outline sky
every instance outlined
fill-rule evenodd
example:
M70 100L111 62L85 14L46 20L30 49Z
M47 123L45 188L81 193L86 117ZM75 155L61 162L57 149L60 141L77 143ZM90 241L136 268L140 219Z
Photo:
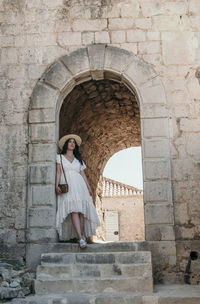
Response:
M130 147L132 148L125 149L118 152L113 155L108 161L105 167L103 172L103 176L135 187L143 190L142 162L141 151L141 147Z

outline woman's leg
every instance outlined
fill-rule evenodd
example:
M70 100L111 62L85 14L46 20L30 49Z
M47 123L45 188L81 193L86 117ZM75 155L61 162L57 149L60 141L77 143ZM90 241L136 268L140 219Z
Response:
M84 215L81 213L79 213L80 225L82 237L84 234Z
M71 213L72 221L72 222L74 226L76 232L79 240L82 238L81 225L80 221L79 214L75 212L73 212Z

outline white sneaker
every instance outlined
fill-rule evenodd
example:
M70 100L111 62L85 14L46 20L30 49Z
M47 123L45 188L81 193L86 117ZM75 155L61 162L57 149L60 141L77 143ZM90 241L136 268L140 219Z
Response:
M86 248L87 245L86 241L82 238L79 242L80 249L81 248Z

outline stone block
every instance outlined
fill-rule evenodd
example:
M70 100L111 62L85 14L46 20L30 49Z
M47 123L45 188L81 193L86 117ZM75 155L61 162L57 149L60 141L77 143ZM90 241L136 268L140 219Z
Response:
M62 46L81 45L81 32L60 32L62 33L58 33L58 43Z
M1 59L0 59L2 64L17 64L18 60L18 49L16 48L2 48L1 53Z
M70 19L91 19L91 10L90 6L86 7L88 6L77 5L73 5L75 6L71 6L69 11L70 15Z
M123 49L128 51L132 53L137 55L137 43L122 43L121 46Z
M150 54L161 53L161 49L160 42L158 41L147 41L143 42L139 42L138 47L139 53L142 54Z
M170 161L168 160L144 160L144 180L151 180L166 179L170 179L171 175L170 165Z
M163 32L161 35L163 50L163 58L164 62L166 65L175 64L193 64L195 61L195 53L198 46L199 45L198 40L195 34L196 33L193 33L188 31L184 32L180 32L176 31L178 32Z
M99 32L95 32L95 43L110 43L110 37L108 31L103 31Z
M58 97L58 91L51 88L41 83L37 83L37 84L34 89L33 93L31 97L31 107L32 109L47 108L53 108L56 106L56 102Z
M156 295L144 295L142 298L142 304L158 304L158 299Z
M120 8L121 7L116 5L112 6L107 6L107 5L105 6L101 6L102 18L116 18L120 17L121 13Z
M199 164L200 160L200 152L199 137L199 133L188 133L186 144L186 151L189 156L193 158L193 160L197 161Z
M3 243L16 244L16 230L14 229L0 229L0 243Z
M151 31L147 32L147 36L148 40L152 41L156 41L161 39L160 34L158 31L154 31L150 32Z
M41 48L35 48L31 47L29 48L18 48L19 58L18 60L20 64L41 64L43 53Z
M123 73L123 76L126 80L126 78L139 87L142 85L140 84L144 84L157 76L155 72L151 69L149 65L147 64L142 60L137 57L133 57L134 60L130 63L129 64L126 69Z
M43 228L46 227L51 228L55 227L55 218L56 218L55 214L55 210L52 208L29 208L28 214L29 218L29 227L33 228L35 227L39 228Z
M169 142L167 139L164 139L160 140L144 140L143 143L144 157L147 158L169 158L170 154L170 151Z
M52 3L50 0L50 2L47 0L43 0L43 3L46 7L51 9L52 8L58 8L58 7L63 5L63 0L54 0Z
M107 29L107 20L105 19L95 19L91 20L87 19L78 19L73 22L72 27L73 31L81 32L84 31L102 31Z
M144 138L159 137L165 137L167 138L169 134L167 133L169 132L168 127L168 119L166 118L161 118L149 119L143 118L141 122L142 124L143 134Z
M181 118L180 121L180 131L187 132L200 132L200 120L198 119Z
M111 264L115 263L115 255L111 253L109 254L101 254L95 253L97 254L76 254L76 263L91 264Z
M41 77L41 76L44 72L46 68L46 65L37 65L33 64L35 65L29 65L28 70L28 74L31 80L32 79L37 80L37 79Z
M135 24L137 28L144 29L150 29L152 25L152 23L151 18L138 18L136 19L135 20Z
M18 212L15 218L15 228L18 229L25 229L26 227L26 210L25 208L21 208Z
M57 61L56 62L52 64L48 70L43 74L42 79L44 82L48 83L53 86L61 90L65 87L66 84L72 80L72 76L71 74L66 68L61 61Z
M55 113L54 108L51 108L47 109L34 109L29 111L29 123L32 123L55 122Z
M148 0L146 1L142 1L141 4L142 14L146 17L148 17L156 15L183 15L187 13L187 6L185 2L186 1L162 1Z
M168 224L172 224L174 223L173 212L173 205L169 204L164 204L164 203L162 204L146 204L145 207L145 221L146 225L152 225L163 224L161 225Z
M178 181L187 181L196 175L198 175L198 168L196 172L196 166L193 160L185 158L186 159L176 159L172 160L172 176L173 180Z
M142 57L145 62L147 62L152 65L157 66L161 66L162 60L162 55L160 54L144 54Z
M126 39L125 31L111 31L111 43L125 43Z
M46 229L32 228L27 231L27 240L30 242L44 243L45 242L54 242L56 239L56 230L54 229Z
M30 137L32 142L46 142L46 144L49 140L51 142L55 141L55 124L51 123L47 123L49 124L31 124L30 131Z
M153 30L160 32L161 31L171 31L173 32L175 28L178 30L186 31L189 30L190 26L188 16L182 16L181 20L179 15L169 16L165 16L161 15L159 16L154 16L152 19L153 26Z
M187 88L189 92L191 97L195 99L198 99L200 95L200 86L197 78L193 77L188 77L187 82Z
M76 51L75 51L68 56L63 56L61 59L61 60L67 67L72 73L72 74L76 75L82 72L89 71L90 69L89 61L87 51L84 47L83 49L79 49Z
M190 16L190 20L192 27L196 29L198 31L200 31L200 20L199 15L192 15L194 16Z
M188 204L184 202L184 203L175 202L174 205L174 212L175 224L178 225L183 225L189 222L189 213Z
M103 73L104 62L105 50L105 45L100 44L98 45L87 46L89 59L90 64L91 74L93 79L95 80L102 79L104 78Z
M172 199L172 196L171 183L167 181L161 181L159 182L144 182L144 201L145 203L152 202L167 202L171 203Z
M174 226L172 225L146 225L145 228L145 237L146 241L164 241L175 240Z
M126 4L126 3L122 5L121 10L121 16L124 17L132 17L134 20L139 14L140 9L139 4L137 0L132 0L130 4Z
M35 206L47 205L51 205L51 206L56 204L56 200L55 187L54 185L50 185L46 186L33 186L32 189L32 205Z
M55 182L55 165L50 165L33 165L29 166L29 180L31 184L36 184L40 183L45 184L54 184Z
M191 14L192 15L199 15L200 13L200 2L197 0L190 0L189 3L189 11Z
M155 274L155 270L157 267L158 265L159 269L159 271L157 268L156 272L159 272L162 277L164 276L163 272L168 268L168 271L173 270L169 268L171 267L169 266L175 266L176 264L176 245L175 241L159 241L161 242L155 241L148 241L148 250L150 250L152 254L152 263L154 266L154 276Z
M82 35L82 41L83 45L89 45L94 43L94 32L83 32Z
M155 103L157 104L145 104L145 106L142 106L140 110L140 117L143 118L167 118L169 115L168 111L167 106L166 104L161 104Z
M34 162L55 161L55 157L57 148L55 143L50 144L42 143L44 144L37 143L39 144L35 144L29 145L30 151L29 155L30 159L30 162Z
M134 19L130 18L113 18L109 19L109 21L108 26L109 30L123 30L132 29L134 26Z
M106 70L112 70L118 72L116 73L120 73L123 72L133 59L133 57L129 52L122 50L118 50L120 49L111 46L107 46L109 47L106 47L105 59L104 68Z
M126 34L127 38L127 42L138 42L145 41L146 37L145 36L145 32L141 30L137 29L133 30L132 28L131 30L127 30Z
M150 104L150 103L154 104L158 103L159 104L163 103L164 105L166 102L166 96L165 91L163 85L161 81L158 77L155 78L150 80L141 86L141 90L140 90L143 103L147 103Z
M42 254L41 259L41 265L52 265L50 264L64 265L62 264L67 265L74 264L75 260L75 255L68 253L59 254L53 253Z
M71 24L69 20L65 19L57 19L56 21L55 19L54 29L55 27L55 32L57 33L61 32L65 32L66 34L67 35L66 31L67 33L67 31L70 32L71 30Z

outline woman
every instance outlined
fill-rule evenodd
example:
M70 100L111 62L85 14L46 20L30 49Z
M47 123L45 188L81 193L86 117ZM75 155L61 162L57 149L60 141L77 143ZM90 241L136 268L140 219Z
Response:
M100 224L99 219L94 206L92 197L93 195L92 191L84 171L86 167L79 151L79 147L82 141L80 137L74 134L70 134L61 138L59 142L59 147L61 150L61 154L56 156L56 192L58 195L58 208L56 218L56 225L60 239L69 240L78 236L80 248L84 248L87 246L86 239L88 237L95 234L97 228ZM62 194L58 184L65 184L65 180L63 172L62 165L65 172L66 177L69 188L69 192ZM63 161L61 166L61 159Z

